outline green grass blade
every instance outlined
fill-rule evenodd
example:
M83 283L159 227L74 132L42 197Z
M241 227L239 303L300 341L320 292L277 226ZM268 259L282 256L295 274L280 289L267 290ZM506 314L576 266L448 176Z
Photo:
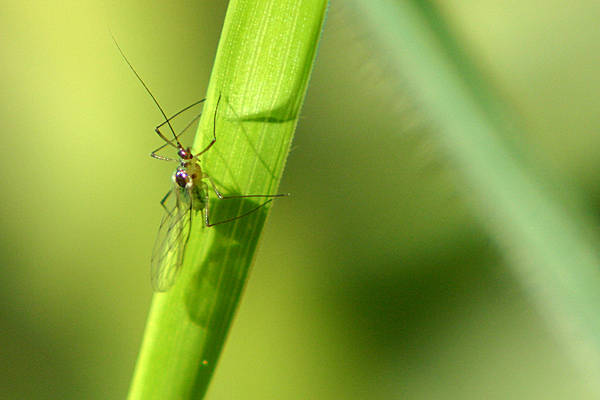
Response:
M573 205L581 203L580 193L540 173L527 155L527 149L517 146L517 139L527 137L518 120L501 102L491 85L479 76L479 71L463 52L437 10L431 3L416 1L383 1L355 0L354 4L377 44L398 73L398 79L407 83L418 103L427 125L436 135L467 182L464 193L468 195L483 223L535 304L593 390L600 396L600 264L597 239L588 233L598 229L589 210Z
M217 143L202 157L202 166L215 180L223 195L273 194L277 189L313 65L327 5L326 0L271 0L267 1L235 0L230 3L208 93L208 99L194 147L197 152L206 147L212 136L217 96L222 96L216 116ZM203 228L201 218L194 218L191 236L187 246L184 265L176 283L169 292L156 294L153 300L143 343L129 395L130 400L200 399L206 391L240 299L269 209L273 202L244 218L210 228ZM211 223L222 221L244 214L262 203L261 199L211 200Z

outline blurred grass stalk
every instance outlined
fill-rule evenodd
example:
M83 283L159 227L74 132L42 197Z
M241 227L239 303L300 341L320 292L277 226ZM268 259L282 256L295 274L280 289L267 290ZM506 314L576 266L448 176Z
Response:
M572 205L579 203L582 196L576 189L566 188L539 173L526 155L527 150L517 145L519 138L528 137L510 110L504 106L456 41L433 3L416 0L348 0L360 16L371 39L383 54L383 58L399 73L398 80L410 87L427 125L443 144L447 153L468 183L464 193L471 198L479 216L538 309L594 392L600 397L600 267L597 238L589 233L598 231L589 211Z
M216 115L217 142L202 158L203 167L215 180L225 195L273 194L277 189L312 69L328 3L327 0L231 0L229 6L207 95L207 101L194 146L194 150L204 149L212 137L216 100L222 96ZM155 294L128 399L135 400L201 399L205 394L239 302L271 203L244 218L206 229L198 216L194 220L182 270L173 288L166 293ZM265 201L234 200L211 201L211 222L223 221L243 214Z

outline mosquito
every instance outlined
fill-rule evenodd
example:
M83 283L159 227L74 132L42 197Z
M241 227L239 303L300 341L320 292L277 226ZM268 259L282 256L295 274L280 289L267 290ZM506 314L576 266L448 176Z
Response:
M203 150L196 152L190 147L184 147L179 140L179 135L189 128L200 116L195 117L178 136L170 121L185 111L203 102L203 99L185 108L169 118L157 100L126 57L113 36L116 46L130 68L149 94L165 119L163 123L157 126L155 131L165 143L160 147L151 153L152 157L161 160L180 163L172 177L172 187L162 200L161 205L165 210L153 250L151 264L151 277L153 289L157 292L164 292L169 290L173 285L178 275L184 260L184 255L191 231L191 226L196 212L204 212L203 222L206 228L230 222L245 217L271 202L277 197L287 196L290 194L262 195L245 195L223 196L219 190L212 177L203 170L200 164L200 156L208 152L217 141L216 131L217 115L221 98L219 93L213 117L213 137L210 142ZM246 198L270 198L266 202L239 216L215 223L210 222L209 189L207 180L219 200ZM173 146L177 151L178 159L165 157L156 153L168 146ZM173 139L169 139L161 130L166 124Z

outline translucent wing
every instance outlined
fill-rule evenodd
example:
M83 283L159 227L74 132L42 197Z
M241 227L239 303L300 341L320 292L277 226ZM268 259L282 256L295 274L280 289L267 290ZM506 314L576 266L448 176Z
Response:
M165 209L165 213L161 223L153 251L152 258L151 279L154 290L158 292L163 292L169 290L174 283L179 273L183 260L184 251L190 234L190 224L192 209L192 201L186 189L180 187L173 181L172 188L165 198L162 203Z

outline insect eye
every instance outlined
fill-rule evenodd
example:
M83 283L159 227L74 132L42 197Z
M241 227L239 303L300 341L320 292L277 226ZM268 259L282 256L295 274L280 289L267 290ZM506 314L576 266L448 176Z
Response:
M178 170L175 175L175 180L178 186L182 187L180 188L185 188L187 183L187 180L188 176L186 172L182 170Z

